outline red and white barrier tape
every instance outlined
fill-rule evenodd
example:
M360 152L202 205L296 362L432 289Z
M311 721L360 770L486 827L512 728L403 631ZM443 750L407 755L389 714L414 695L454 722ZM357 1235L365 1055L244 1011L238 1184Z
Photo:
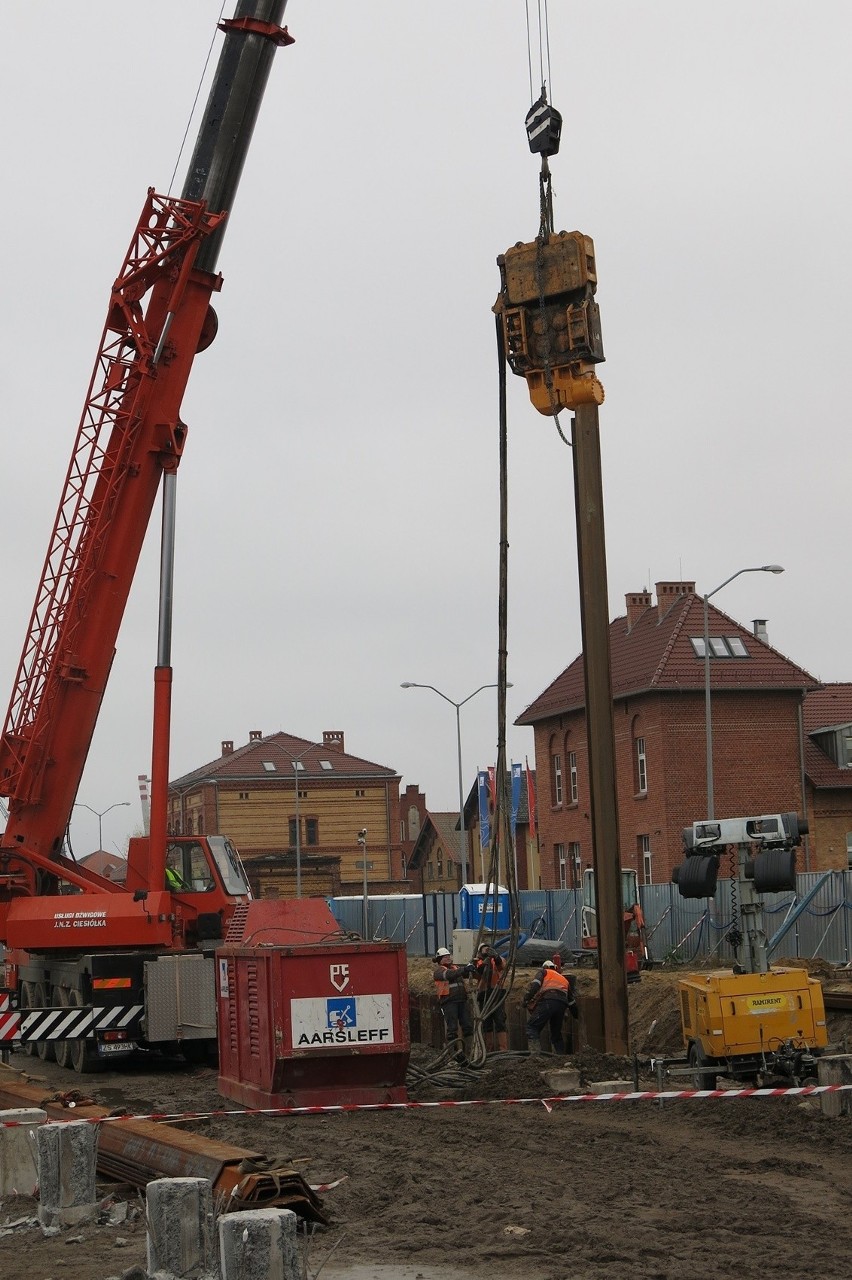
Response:
M225 1118L230 1119L260 1116L292 1116L370 1111L403 1111L407 1110L496 1106L542 1105L549 1113L560 1103L698 1100L729 1100L747 1098L807 1097L852 1090L852 1084L823 1085L762 1088L753 1087L707 1090L633 1091L503 1099L484 1099L398 1102L324 1105L229 1110L225 1109L200 1112L160 1113L88 1117L70 1117L50 1121L58 1123L81 1122L96 1124L131 1121L148 1121L171 1122ZM32 1122L0 1120L0 1127L31 1126ZM77 1104L72 1101L67 1105L73 1110Z

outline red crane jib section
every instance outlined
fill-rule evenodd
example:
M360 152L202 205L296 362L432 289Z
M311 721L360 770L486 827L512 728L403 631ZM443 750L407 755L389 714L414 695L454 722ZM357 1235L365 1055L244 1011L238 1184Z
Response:
M12 896L50 892L57 872L79 887L111 892L116 887L64 858L61 849L112 663L117 636L163 472L178 468L187 433L178 413L196 353L208 345L216 331L210 296L221 287L221 276L193 268L200 243L227 215L208 213L205 203L160 196L151 188L111 297L105 327L80 423L0 743L0 794L9 798L9 819L0 843L0 906Z

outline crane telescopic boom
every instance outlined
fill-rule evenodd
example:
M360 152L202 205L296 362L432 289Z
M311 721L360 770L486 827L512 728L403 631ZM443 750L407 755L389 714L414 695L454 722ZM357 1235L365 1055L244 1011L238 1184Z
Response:
M8 798L9 817L0 842L0 927L10 898L55 892L58 876L81 888L114 893L115 888L63 856L63 840L106 688L120 626L162 477L175 477L188 433L179 413L195 355L215 337L216 319L209 302L222 283L215 269L228 215L234 200L276 47L293 41L280 25L287 0L239 0L234 17L221 23L225 41L181 197L162 196L151 187L110 297L107 317L34 604L0 742L0 794ZM164 844L168 724L156 731L152 787L161 791L159 843ZM158 668L167 665L168 649L161 620Z

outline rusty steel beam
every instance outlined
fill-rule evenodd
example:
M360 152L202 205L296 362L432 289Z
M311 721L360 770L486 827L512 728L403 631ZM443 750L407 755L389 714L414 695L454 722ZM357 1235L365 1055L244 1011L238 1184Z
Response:
M572 423L575 501L590 789L590 819L595 879L602 1030L605 1051L622 1057L628 1054L628 1016L616 780L604 515L598 408L595 403L577 405Z
M201 1177L210 1179L215 1194L231 1195L245 1176L237 1168L243 1160L262 1159L261 1153L236 1147L186 1132L156 1121L131 1119L114 1121L99 1125L97 1160L98 1173L142 1189L153 1179L163 1177ZM0 1108L41 1108L51 1120L100 1120L112 1115L107 1109L82 1103L71 1109L61 1101L46 1097L45 1089L10 1079L0 1072Z

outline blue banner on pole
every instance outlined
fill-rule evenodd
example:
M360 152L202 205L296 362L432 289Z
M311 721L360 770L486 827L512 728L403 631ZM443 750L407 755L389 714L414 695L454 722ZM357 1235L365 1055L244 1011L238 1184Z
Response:
M491 831L489 804L489 797L490 793L488 771L479 769L477 774L478 788L479 815L480 837L480 843L482 850L490 845Z
M520 763L513 763L511 767L511 783L512 787L511 796L511 833L513 844L515 839L517 819L520 799L522 776L522 767Z

